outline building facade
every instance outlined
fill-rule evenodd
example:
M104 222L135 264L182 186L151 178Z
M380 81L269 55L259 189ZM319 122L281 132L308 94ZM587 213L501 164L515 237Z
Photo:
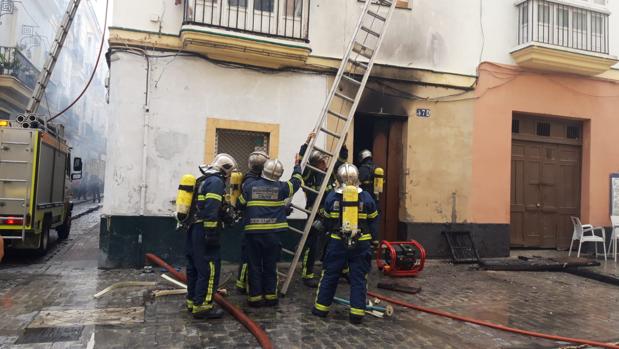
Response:
M0 4L0 119L13 119L25 110L44 64L68 4L68 0L38 0L24 1L2 0ZM81 92L93 71L103 32L103 20L104 0L85 0L81 3L70 31L51 78L41 107L38 112L42 118L53 116L69 105ZM65 135L73 148L73 153L86 161L85 170L89 173L104 178L106 118L106 97L105 80L107 76L107 69L103 57L89 88L80 100L68 111L54 120L65 126Z
M613 133L619 126L613 117L619 101L619 72L616 68L619 45L617 17L619 3L602 0L462 0L413 0L399 2L347 140L352 156L367 147L387 173L385 192L381 199L381 236L389 240L417 238L433 257L449 254L443 231L470 231L482 256L507 256L510 246L564 248L569 245L572 229L569 217L573 215L598 226L610 224L609 175L618 171L619 148L613 145ZM110 66L110 114L106 195L101 228L101 267L140 265L143 252L154 251L173 259L182 255L182 238L175 232L173 214L177 180L185 173L196 173L198 164L207 162L218 152L231 152L242 165L253 149L264 149L287 164L285 176L290 174L294 155L314 126L364 4L357 0L175 0L159 1L115 1L108 59ZM225 234L224 249L230 256L236 254L239 232ZM303 205L305 195L298 193L293 200ZM335 143L330 139L323 139L326 149Z

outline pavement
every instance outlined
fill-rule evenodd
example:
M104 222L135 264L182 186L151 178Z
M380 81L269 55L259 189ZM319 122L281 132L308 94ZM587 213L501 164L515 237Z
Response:
M95 211L74 220L72 233L67 241L53 242L50 253L41 258L11 253L0 267L0 348L257 348L258 344L252 335L229 314L218 320L194 320L184 309L184 295L153 298L152 290L175 288L160 277L162 270L99 270L97 266L99 213ZM423 288L418 295L406 295L388 291L377 290L383 294L420 305L523 329L608 342L619 342L619 287L565 273L535 272L500 272L482 271L470 265L452 265L446 261L430 260L419 277L412 279L397 279L398 283ZM396 348L550 348L569 347L568 343L561 343L508 333L397 307L393 317L382 319L367 317L361 326L349 324L347 308L335 305L326 320L310 315L314 292L295 281L287 296L281 299L279 307L254 309L246 307L244 297L231 292L229 300L238 305L268 333L276 348L338 348L361 347ZM156 281L156 286L131 287L114 290L95 300L93 294L119 281ZM391 282L395 280L379 275L375 269L367 280L373 291L378 281ZM223 279L230 275L230 281L224 287L233 288L234 265L224 265ZM617 265L613 260L598 268L616 273ZM338 296L347 297L348 285L342 282L338 289ZM513 255L539 255L540 251L514 251Z

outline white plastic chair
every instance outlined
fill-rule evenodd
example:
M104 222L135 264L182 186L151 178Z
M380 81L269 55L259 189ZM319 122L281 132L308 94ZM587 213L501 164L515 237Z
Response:
M613 251L615 262L617 262L617 241L619 238L619 216L611 216L612 232L608 250L608 254L611 254L611 248Z
M605 243L605 229L602 227L593 227L592 225L588 224L583 225L578 217L570 217L574 226L574 230L568 256L571 256L572 247L575 240L579 240L579 245L577 257L581 256L580 255L582 244L586 242L593 242L595 245L595 249L596 259L598 252L597 243L601 242L603 246L604 259L607 259ZM599 230L603 233L601 237L596 235L594 231ZM590 235L585 234L590 232Z

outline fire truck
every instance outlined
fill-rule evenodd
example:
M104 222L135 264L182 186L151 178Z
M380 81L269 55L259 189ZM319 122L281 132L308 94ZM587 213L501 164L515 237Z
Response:
M14 127L9 120L0 120L0 233L9 247L34 250L43 255L48 249L50 230L55 228L59 239L66 239L69 235L71 227L71 214L73 206L69 192L69 180L81 178L82 160L76 156L71 162L71 151L62 135L62 126L39 128Z

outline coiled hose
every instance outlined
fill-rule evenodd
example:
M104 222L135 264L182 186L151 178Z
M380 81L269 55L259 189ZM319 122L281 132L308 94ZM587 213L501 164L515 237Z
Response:
M272 343L266 332L240 309L226 300L216 292L214 299L220 306L234 317L252 333L263 349L272 349L273 347ZM187 279L185 273L179 272L157 256L151 253L146 253L145 256L148 261L164 268L178 280L187 283Z
M546 339L554 341L567 342L605 348L615 349L619 349L619 345L589 340L552 335L536 332L523 330L472 318L441 311L416 305L382 295L372 292L368 292L368 295L388 302L397 305L423 312L448 318L491 328L507 332Z

